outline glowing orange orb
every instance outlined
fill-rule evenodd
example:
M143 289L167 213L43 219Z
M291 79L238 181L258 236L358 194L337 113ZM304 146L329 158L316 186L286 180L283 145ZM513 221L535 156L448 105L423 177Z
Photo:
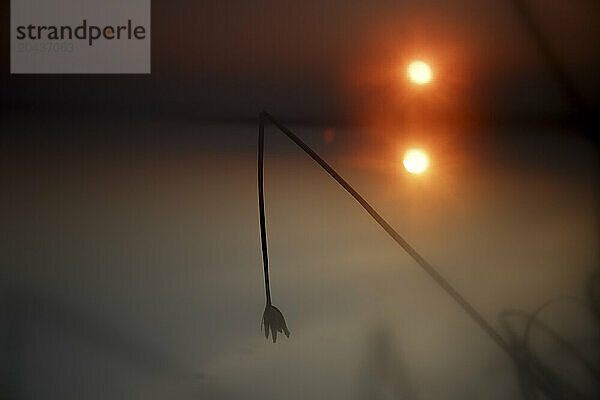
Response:
M426 84L432 81L432 72L430 66L426 63L422 61L415 61L410 63L407 70L408 74L408 78L413 82L420 85Z
M405 168L409 173L416 174L420 174L424 172L427 168L429 164L429 160L425 152L421 150L417 149L410 149L405 153L404 157L403 164Z

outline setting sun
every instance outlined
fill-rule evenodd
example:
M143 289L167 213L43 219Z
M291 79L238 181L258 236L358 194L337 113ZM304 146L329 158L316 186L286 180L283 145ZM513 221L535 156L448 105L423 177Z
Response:
M430 82L432 78L432 72L430 66L426 63L422 61L415 61L410 63L408 67L408 76L411 81L417 84L421 85L426 84Z
M429 160L425 152L421 150L417 149L410 149L405 153L403 163L404 166L409 173L416 174L421 174L428 168Z

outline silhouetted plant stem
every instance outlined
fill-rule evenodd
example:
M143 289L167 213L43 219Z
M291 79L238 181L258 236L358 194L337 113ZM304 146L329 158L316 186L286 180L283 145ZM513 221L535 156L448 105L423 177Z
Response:
M261 119L259 126L258 151L258 183L259 205L261 240L262 251L264 272L265 288L266 301L267 305L271 305L271 298L269 280L268 257L265 217L264 194L264 180L263 176L264 154L264 124Z
M272 305L269 281L269 265L265 217L264 194L263 168L264 160L264 124L261 119L259 126L258 161L258 179L259 205L261 240L264 272L266 304L261 324L264 329L265 337L268 338L270 332L274 344L277 338L277 333L284 333L288 338L290 334L283 315L278 308Z
M501 319L509 336L509 342L512 347L512 352L518 355L519 362L515 363L519 380L523 394L526 399L539 399L537 390L549 400L588 400L592 398L587 396L571 382L562 378L556 372L552 370L551 366L535 353L528 342L531 328L534 325L549 337L554 340L561 350L570 355L584 367L596 381L600 379L599 370L571 344L538 318L540 312L558 299L554 299L546 303L530 314L517 310L510 309L501 312ZM527 324L522 334L517 333L508 321L509 317L522 317Z
M565 297L558 297L548 301L540 306L533 312L529 315L523 335L523 342L526 347L529 347L529 340L534 324L543 329L568 353L570 354L578 361L600 382L600 369L594 365L585 357L579 352L577 348L564 339L557 333L553 331L539 320L539 314L546 309L560 301L569 301L577 305L582 305L578 299Z
M267 113L263 111L259 116L259 151L258 160L259 202L261 225L261 232L267 301L270 305L270 293L268 277L268 264L264 210L263 173L264 131L265 120L269 120L282 132L314 160L357 201L386 232L398 244L438 283L445 292L449 294L507 355L517 362L519 361L516 355L511 351L511 347L504 339L442 276L384 220L362 196L323 159L298 137Z
M576 122L583 127L587 134L591 134L593 139L596 133L591 131L588 125L589 111L589 106L583 94L574 81L557 55L552 49L548 41L543 33L541 24L537 22L534 16L532 8L527 0L512 0L513 5L520 16L524 25L532 39L536 44L540 56L545 62L564 95L566 100L572 111Z

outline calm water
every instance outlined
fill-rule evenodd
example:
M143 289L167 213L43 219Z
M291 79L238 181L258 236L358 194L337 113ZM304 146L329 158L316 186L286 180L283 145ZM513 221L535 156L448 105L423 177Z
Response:
M22 399L163 399L301 399L406 398L423 399L518 398L520 390L512 362L426 274L331 179L273 129L269 129L265 175L273 302L284 313L292 336L272 344L259 331L264 299L256 194L256 126L204 126L165 122L81 122L68 125L25 122L14 125L2 151L0 208L3 306L6 324L1 376L12 397ZM429 261L505 336L507 326L521 333L526 322L520 313L501 320L505 309L530 313L550 299L559 299L540 314L540 319L597 365L600 360L598 322L587 309L587 286L598 263L598 179L595 153L586 142L559 132L475 132L439 150L426 177L407 177L387 147L369 146L369 131L297 127L293 129L325 156L424 257ZM599 394L599 388L575 359L555 343L543 328L531 329L531 348L558 374L590 396ZM483 144L471 138L497 137Z

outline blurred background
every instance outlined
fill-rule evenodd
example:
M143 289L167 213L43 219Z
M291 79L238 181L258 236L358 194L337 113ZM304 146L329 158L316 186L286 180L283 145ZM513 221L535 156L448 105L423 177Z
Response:
M9 75L9 51L1 52L0 97L0 239L0 397L10 399L280 399L484 399L544 398L511 359L321 170L273 126L266 127L265 185L273 302L285 315L292 336L270 343L259 330L264 301L256 187L257 113L267 109L325 158L511 343L520 344L547 384L546 398L597 398L600 394L600 309L597 112L600 104L600 6L595 1L424 1L418 2L360 1L152 1L152 73L148 75ZM409 175L402 165L403 152L414 145L427 150L431 165L423 175ZM406 65L415 58L429 62L434 81L418 89L406 80ZM9 3L1 4L3 48L9 49Z

